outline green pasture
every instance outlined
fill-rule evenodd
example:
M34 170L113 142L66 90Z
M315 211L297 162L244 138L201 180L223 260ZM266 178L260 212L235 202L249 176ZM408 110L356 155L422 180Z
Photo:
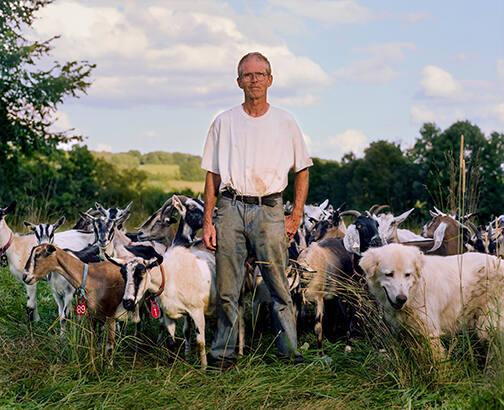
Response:
M314 337L308 334L299 337L307 363L297 366L280 363L275 359L271 336L256 336L248 354L240 360L236 368L224 373L200 371L195 360L187 362L155 341L157 325L151 321L142 335L135 339L131 325L119 337L112 361L104 354L101 339L89 331L86 321L71 320L64 339L59 338L55 306L46 282L39 283L38 296L41 321L32 325L26 321L24 288L10 274L6 268L0 268L0 408L117 409L256 409L260 408L311 409L495 409L504 407L504 384L502 355L497 362L486 361L476 354L474 343L462 335L449 343L453 347L450 360L440 365L434 365L421 344L401 344L389 335L375 334L358 341L352 353L345 355L342 343L325 343L327 357L322 361L314 347Z

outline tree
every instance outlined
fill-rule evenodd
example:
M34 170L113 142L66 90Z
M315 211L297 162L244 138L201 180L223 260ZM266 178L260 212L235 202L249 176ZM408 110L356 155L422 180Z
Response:
M79 140L80 136L70 135L66 132L56 132L50 129L55 120L54 114L66 96L78 97L90 86L89 77L94 66L86 62L71 61L64 63L55 62L47 69L39 68L41 61L47 62L55 37L42 42L28 40L23 33L31 26L38 10L52 2L52 0L12 0L0 2L0 181L0 199L4 200L8 195L12 196L24 182L18 177L25 161L40 155L46 155L55 151L59 143Z
M460 164L459 158L461 135L464 135L464 158L466 165L466 187L463 205L466 211L479 211L484 220L488 220L492 213L499 212L498 208L504 201L504 171L502 167L504 160L504 134L493 133L488 140L477 126L472 124L468 121L458 121L442 132L436 125L431 123L425 124L420 131L421 135L408 155L414 162L420 166L420 178L424 180L429 196L429 205L455 212L461 203L462 189L458 181Z

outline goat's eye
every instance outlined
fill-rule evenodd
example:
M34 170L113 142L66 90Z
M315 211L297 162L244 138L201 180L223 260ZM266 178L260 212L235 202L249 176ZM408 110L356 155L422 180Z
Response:
M388 277L393 277L394 272L393 274L393 272L388 272L390 273L385 273L385 276Z
M411 276L411 273L405 273L405 277L408 278Z

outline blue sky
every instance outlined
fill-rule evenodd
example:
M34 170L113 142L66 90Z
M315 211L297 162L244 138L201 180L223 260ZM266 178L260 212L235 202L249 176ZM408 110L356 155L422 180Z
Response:
M373 140L386 139L410 147L424 121L434 121L443 129L459 119L467 119L479 125L485 133L504 130L504 4L503 0L473 1L356 1L352 0L170 1L57 0L41 11L31 36L44 39L56 34L62 35L54 44L53 58L87 60L97 64L89 94L77 100L68 100L59 108L57 126L61 128L72 127L87 137L86 142L91 149L118 151L138 149L144 152L160 150L200 154L209 124L216 114L242 101L242 95L235 82L237 61L247 51L260 51L269 57L273 67L274 82L270 92L270 101L292 112L300 124L313 156L338 160L346 151L360 153Z

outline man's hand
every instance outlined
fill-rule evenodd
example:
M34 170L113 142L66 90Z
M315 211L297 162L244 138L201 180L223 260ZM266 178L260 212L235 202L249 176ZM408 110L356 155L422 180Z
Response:
M301 215L299 215L293 213L293 214L289 215L285 217L285 231L290 241L294 237L301 222Z
M215 226L211 222L209 223L204 223L203 228L203 240L205 245L207 249L214 251L216 250L217 244L216 233Z

